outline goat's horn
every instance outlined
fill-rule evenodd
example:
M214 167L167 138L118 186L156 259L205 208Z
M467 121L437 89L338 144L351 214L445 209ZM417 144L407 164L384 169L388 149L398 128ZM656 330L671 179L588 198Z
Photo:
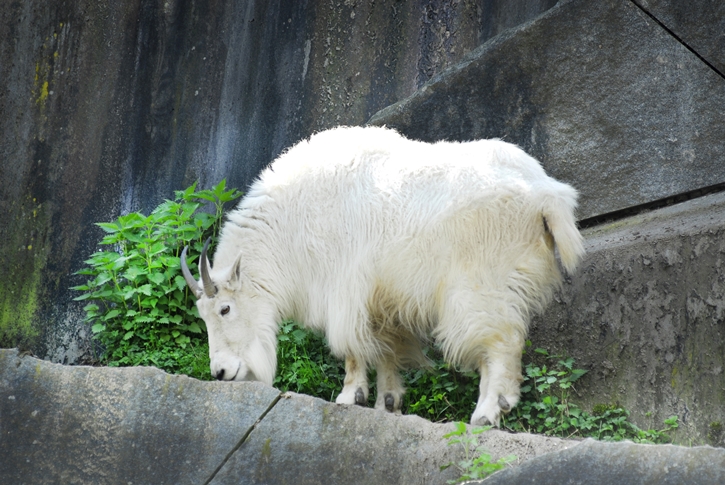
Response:
M188 267L186 259L186 255L188 247L185 246L180 257L180 261L182 273L189 287L197 298L201 295L199 286L197 281L193 277Z
M209 267L210 265L207 257L207 253L208 247L211 241L211 238L208 238L204 246L201 256L200 269L204 292L207 297L212 298L216 295L216 288L211 279L209 275Z

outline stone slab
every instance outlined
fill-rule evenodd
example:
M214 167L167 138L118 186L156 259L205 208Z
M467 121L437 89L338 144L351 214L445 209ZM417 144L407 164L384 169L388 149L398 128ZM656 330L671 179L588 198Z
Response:
M184 376L172 376L153 368L98 368L53 364L12 350L0 350L0 484L115 484L296 483L443 483L458 476L453 467L441 473L439 466L463 457L461 446L448 446L444 434L454 429L452 424L433 424L416 416L398 416L368 408L340 405L292 392L282 395L276 390L258 383L201 382ZM579 444L579 442L526 434L515 435L492 429L478 438L496 459L512 454L518 456L512 467L539 455Z
M590 370L578 383L579 399L586 405L617 403L630 410L634 421L647 429L660 427L664 419L674 415L679 416L680 428L674 437L678 443L725 446L722 425L725 421L725 261L725 193L718 193L583 231L587 254L577 273L570 279L542 316L534 319L529 337L535 346L575 357L578 367Z
M552 453L529 461L518 467L505 469L493 475L484 481L470 482L491 485L574 485L578 484L597 485L682 485L719 485L725 482L725 449L706 447L681 447L669 445L638 445L630 442L616 443L599 442L589 439L574 447Z
M17 485L68 484L204 484L253 425L278 398L279 391L258 383L229 383L203 382L183 376L173 376L153 368L112 368L68 367L20 355L14 350L0 350L0 483Z
M708 62L725 77L725 3L720 0L692 0L685 2L678 0L634 0L637 4L653 16Z
M449 446L443 435L453 429L453 424L435 424L416 416L397 416L369 408L340 405L293 393L282 394L259 383L200 382L183 376L171 376L152 368L94 368L57 365L19 354L16 350L0 350L0 483L25 484L85 483L180 484L313 484L326 483L395 484L444 483L458 476L454 467L440 472L440 466L463 457L461 446ZM616 483L720 483L725 469L725 450L706 447L649 446L575 441L528 434L513 434L492 430L477 436L493 460L513 454L518 457L500 476L507 483L613 483L606 478L616 477Z
M573 185L581 192L579 219L587 218L651 202L725 181L725 80L634 4L626 0L564 0L533 21L489 40L465 60L436 77L410 97L375 114L368 123L392 127L412 138L432 141L444 139L461 140L497 137L518 144L540 160L550 174Z
M434 424L416 416L397 416L375 409L339 405L306 396L289 393L283 397L220 471L210 484L293 484L298 485L332 483L378 484L382 483L399 484L443 483L458 476L454 468L440 471L440 466L462 458L461 447L449 446L443 435L453 429L453 424ZM516 465L541 454L577 445L579 442L526 434L515 435L495 430L479 435L482 443L495 459L512 454L518 455Z

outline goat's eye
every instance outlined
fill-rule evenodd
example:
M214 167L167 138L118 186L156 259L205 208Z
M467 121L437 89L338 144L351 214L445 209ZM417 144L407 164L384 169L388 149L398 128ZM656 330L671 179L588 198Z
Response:
M231 308L227 305L223 305L221 309L221 315L223 316L229 313L230 309Z

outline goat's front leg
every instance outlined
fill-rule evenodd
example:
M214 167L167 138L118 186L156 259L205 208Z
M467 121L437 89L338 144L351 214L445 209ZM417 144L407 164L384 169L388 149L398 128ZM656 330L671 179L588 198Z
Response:
M350 356L345 358L345 368L346 374L344 382L344 386L341 392L336 399L336 403L341 404L357 404L363 406L367 404L369 389L367 378L367 367L365 362Z

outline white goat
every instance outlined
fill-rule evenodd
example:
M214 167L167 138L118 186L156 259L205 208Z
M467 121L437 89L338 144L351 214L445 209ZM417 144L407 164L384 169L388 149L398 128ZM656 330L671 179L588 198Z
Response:
M258 380L271 385L275 376L278 323L287 317L326 334L333 355L345 359L346 378L337 403L364 404L368 396L367 368L377 368L377 407L399 412L404 389L398 370L403 366L426 362L420 347L433 336L449 363L480 372L480 395L471 423L498 425L501 411L508 412L520 400L521 356L531 312L542 310L562 278L554 255L555 241L565 270L573 272L584 251L573 213L578 193L571 187L547 176L537 161L517 147L498 140L431 144L409 140L389 129L374 127L333 129L315 135L288 150L264 170L225 223L211 268L204 249L200 262L201 281L197 282L187 269L185 248L181 258L185 279L198 298L197 307L208 328L212 375L223 380Z

